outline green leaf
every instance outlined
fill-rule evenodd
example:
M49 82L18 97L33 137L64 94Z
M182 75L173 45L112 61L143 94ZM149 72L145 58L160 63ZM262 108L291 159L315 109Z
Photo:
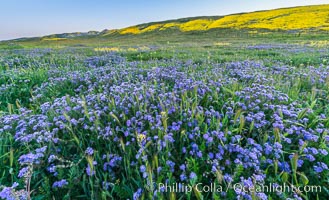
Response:
M193 188L193 191L197 199L198 200L203 200L203 196L198 190L195 185Z
M281 176L281 179L284 183L288 181L289 176L287 172L283 172Z
M308 180L307 176L303 173L298 174L300 175L300 180L302 181L303 185L307 185L309 182L309 178Z
M304 110L299 113L298 114L298 119L302 119L305 115L309 109L307 108L304 109Z

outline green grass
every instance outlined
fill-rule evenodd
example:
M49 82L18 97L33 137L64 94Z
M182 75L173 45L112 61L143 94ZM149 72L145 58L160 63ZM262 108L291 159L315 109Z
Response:
M328 49L325 47L312 47L301 44L310 41L321 41L326 37L320 33L314 36L304 35L298 37L285 34L276 34L269 36L264 35L235 37L216 38L211 33L207 33L206 35L197 40L199 35L188 34L176 35L172 38L162 37L165 35L156 35L152 34L156 40L152 37L140 36L131 37L127 36L120 36L122 39L110 38L104 41L95 38L91 38L87 40L71 39L73 40L55 42L51 41L43 42L36 41L17 42L17 45L12 45L10 49L2 47L7 56L6 59L14 60L15 58L20 59L19 63L13 63L14 69L17 64L18 73L12 69L8 70L8 65L0 61L0 85L5 84L14 86L8 88L5 96L0 97L0 104L1 110L7 111L8 105L12 105L15 107L21 105L29 107L28 102L32 96L31 91L35 87L39 86L48 80L47 72L52 66L61 67L64 71L68 71L79 68L83 63L75 58L77 55L90 56L96 56L104 53L94 51L93 48L102 46L107 47L120 47L141 46L150 45L155 46L157 50L142 52L131 52L127 51L119 54L126 57L128 61L143 61L172 59L187 60L191 60L195 63L212 62L221 63L245 60L259 60L263 61L270 66L278 63L300 67L311 65L318 66L322 64L328 64ZM56 51L61 52L65 46L72 48L73 53L68 52L68 58L62 58L57 56L53 52L33 60L15 53L17 46L26 48L52 48ZM268 49L259 49L247 48L259 45L273 45L274 48ZM222 46L214 45L217 43L228 43L228 45ZM291 46L291 50L285 49L284 45ZM294 53L293 49L302 49ZM25 80L29 80L28 83L22 84ZM116 40L116 43L111 43L111 40ZM281 45L283 45L283 48L275 48ZM20 69L23 65L26 69ZM4 42L1 46L5 46Z
M41 104L48 102L53 103L55 99L63 97L69 105L75 106L77 102L71 102L69 97L85 98L87 83L80 81L75 82L74 74L83 77L89 73L93 74L98 69L86 65L86 59L95 56L101 57L109 53L93 51L95 47L125 47L154 45L156 50L142 52L126 51L117 53L132 63L137 62L136 69L152 69L158 67L171 67L176 61L189 63L186 70L193 80L203 81L220 79L230 72L224 70L223 74L210 73L214 65L224 65L230 62L254 61L262 63L268 67L283 66L294 67L297 73L311 65L317 68L323 65L328 65L328 46L319 47L304 45L309 41L321 41L326 38L326 34L304 35L299 36L279 33L268 35L249 35L244 32L225 32L208 32L202 37L196 33L170 35L170 37L156 33L134 37L122 36L103 38L77 38L66 41L22 41L11 44L1 43L0 62L0 116L11 114L21 115L20 107L28 108L36 115L41 114ZM50 188L56 179L47 173L44 165L36 167L34 175L31 177L34 199L70 199L70 195L75 199L104 199L125 197L130 199L137 187L145 186L147 182L135 168L128 165L135 157L137 146L127 147L124 151L117 146L117 142L105 142L97 137L97 131L84 131L82 127L75 127L68 121L65 126L69 127L67 132L60 132L63 153L63 157L69 157L75 164L68 170L64 169L60 171L58 177L66 177L71 182L64 191ZM309 77L295 77L290 80L281 75L272 74L274 81L273 87L289 96L289 102L298 101L301 109L301 118L307 118L310 122L304 125L314 129L319 123L323 123L325 127L329 128L329 119L319 119L320 114L328 115L329 82L314 86ZM200 100L195 89L182 94L182 109L195 111L197 105L217 110L224 114L226 103L241 101L235 92L252 85L252 81L237 79L220 88L220 93L214 89ZM96 177L90 177L85 174L85 168L90 161L83 151L92 144L100 152L109 149L113 153L124 155L125 167L120 168L122 176L111 190L101 190L101 180L108 180L110 175L99 170ZM20 167L18 160L19 156L40 147L40 144L22 145L14 139L15 129L1 135L0 144L0 183L8 186L16 181L22 184L22 180L17 177ZM226 115L221 122L227 131L253 138L263 144L269 137L276 134L274 130L259 131L250 124L246 125L240 116L246 114L234 108L235 122L232 124ZM135 96L137 102L127 114L118 117L123 111L117 111L113 96L105 106L116 112L101 117L94 122L101 127L110 123L114 126L124 127L127 118L134 115L136 111L148 112L148 108L138 101ZM167 153L172 152L176 158L180 158L181 154L175 150L184 146L186 128L176 135L175 139L180 146L169 146L159 153L149 144L151 158L146 163L153 168L159 163L165 166L165 161L168 157ZM195 158L187 158L188 167L199 175L209 169L205 160L201 161ZM277 181L295 182L295 174L279 174L274 166L268 169L268 176ZM209 127L205 122L206 118L203 114L193 113L193 118L196 119L202 130L213 129L220 122L212 121ZM95 105L86 105L84 113L67 111L67 117L81 118L85 115L93 115ZM304 170L311 184L320 184L327 188L329 183L324 176L320 180L311 172ZM167 124L184 118L179 110L177 115L167 115L164 110L162 123ZM121 78L128 82L138 82L136 76L130 74L124 78L116 73L110 83L117 84ZM181 198L194 199L201 196L205 199L215 198L217 195L191 193ZM173 175L168 170L167 174L157 177L156 182L162 182L168 177L174 183ZM237 165L233 170L237 176L249 173ZM167 79L162 82L169 90L173 88L175 80ZM327 143L323 142L315 144L310 142L309 146L328 149ZM297 151L297 146L285 146L288 155ZM89 94L98 94L107 89L101 85ZM46 114L50 120L58 115L54 109ZM95 65L103 65L110 59L105 56L105 60L100 59ZM159 199L175 199L170 195L159 195ZM299 184L303 185L306 180L298 173ZM142 198L151 199L152 193L145 193ZM99 83L96 74L91 79L93 83ZM206 145L202 143L199 150L207 151ZM97 154L92 159L100 161L101 153ZM22 117L28 121L33 119L28 114ZM43 144L55 149L56 143ZM162 99L154 97L154 103L161 103ZM143 87L140 92L145 95L148 87ZM51 48L54 50L44 53L37 53L47 51L42 48ZM233 199L234 194L231 190L227 195ZM150 133L162 137L163 132ZM77 92L78 86L83 86L83 91ZM310 108L314 113L302 113ZM154 86L162 83L153 82L148 86ZM229 45L222 46L215 43L229 43ZM310 193L309 199L317 198ZM328 164L328 158L321 160ZM325 198L328 193L324 193L321 197ZM128 66L116 66L121 69ZM56 82L51 78L60 78ZM274 113L265 113L269 117ZM246 142L242 139L241 146ZM48 151L47 156L53 153ZM146 72L139 74L145 76ZM144 161L138 160L139 164Z

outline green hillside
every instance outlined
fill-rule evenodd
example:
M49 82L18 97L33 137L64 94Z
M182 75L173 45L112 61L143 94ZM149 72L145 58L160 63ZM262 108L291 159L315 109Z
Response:
M0 48L9 48L13 49L31 47L59 47L71 46L75 47L88 46L107 46L143 44L161 44L170 42L175 43L179 43L198 40L208 42L216 38L224 38L233 37L237 38L256 37L272 38L281 37L283 33L285 37L294 37L299 36L309 37L313 34L325 38L329 30L329 4L327 5L319 5L277 9L273 10L244 13L221 16L195 17L142 24L121 29L109 30L105 30L100 32L92 31L85 33L78 32L74 33L55 34L38 38L25 38L0 42Z

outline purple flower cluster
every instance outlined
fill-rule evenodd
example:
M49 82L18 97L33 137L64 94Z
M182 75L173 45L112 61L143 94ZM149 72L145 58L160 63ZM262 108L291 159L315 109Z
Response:
M57 181L53 183L52 187L55 188L61 188L67 185L68 185L68 184L67 180L63 179L64 180Z
M150 185L152 181L159 183L186 182L197 180L206 183L218 180L219 174L223 174L223 182L238 182L247 187L251 187L256 183L275 181L280 184L279 174L285 173L292 177L295 169L292 165L296 158L298 172L302 172L311 180L328 174L328 161L324 161L328 153L328 112L325 108L328 102L324 99L329 68L324 66L318 68L308 67L296 71L295 67L283 66L269 67L260 62L245 61L205 66L188 61L172 60L141 62L129 62L117 55L110 54L84 59L85 70L70 71L66 72L56 68L49 72L49 81L44 83L33 91L34 97L31 102L41 107L38 113L23 108L16 114L9 114L0 117L0 134L9 133L14 136L15 142L29 146L29 151L21 154L17 162L23 166L17 175L22 178L30 165L43 169L50 178L53 188L69 187L69 174L77 171L74 178L91 180L109 188L112 182L129 181L134 192L133 198L138 199L146 192L141 189L143 185ZM319 101L304 99L304 93L312 92L312 88L317 88L316 94ZM250 199L252 194L244 192L236 192L237 197ZM57 89L64 88L71 92L67 94L56 93ZM299 87L299 93L295 97L290 87ZM260 192L254 195L265 200L268 195ZM299 80L309 80L300 87L295 82ZM83 190L81 185L77 184L78 190ZM48 98L51 93L57 98Z

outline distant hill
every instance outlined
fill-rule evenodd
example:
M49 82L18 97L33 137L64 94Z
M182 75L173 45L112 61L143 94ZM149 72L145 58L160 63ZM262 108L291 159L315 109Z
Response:
M201 33L214 32L222 30L241 31L247 31L254 34L268 32L278 32L295 33L309 31L313 32L317 31L326 33L329 32L329 4L327 5L319 5L277 9L273 10L260 11L245 13L234 14L223 16L211 16L195 17L172 20L142 24L121 29L105 30L100 32L92 31L85 33L67 33L50 35L38 38L25 38L9 41L5 41L5 43L13 45L23 45L29 42L34 45L41 43L57 43L63 44L67 43L72 44L88 43L87 40L91 42L97 40L101 42L108 39L115 38L115 40L122 38L127 39L127 37L142 35L153 34L153 40L156 40L156 37L169 37L168 40L174 32L177 37L177 34L196 34Z
M310 30L308 29L329 31L329 5L317 5L315 6L307 6L290 8L286 8L264 11L259 11L255 12L234 14L225 16L199 17L173 20L162 22L145 24L129 27L115 31L109 31L104 35L117 32L121 34L140 34L155 31L161 31L169 29L176 29L183 32L196 31L205 31L213 29L229 28L238 29L248 29L279 30L287 31L296 30Z

